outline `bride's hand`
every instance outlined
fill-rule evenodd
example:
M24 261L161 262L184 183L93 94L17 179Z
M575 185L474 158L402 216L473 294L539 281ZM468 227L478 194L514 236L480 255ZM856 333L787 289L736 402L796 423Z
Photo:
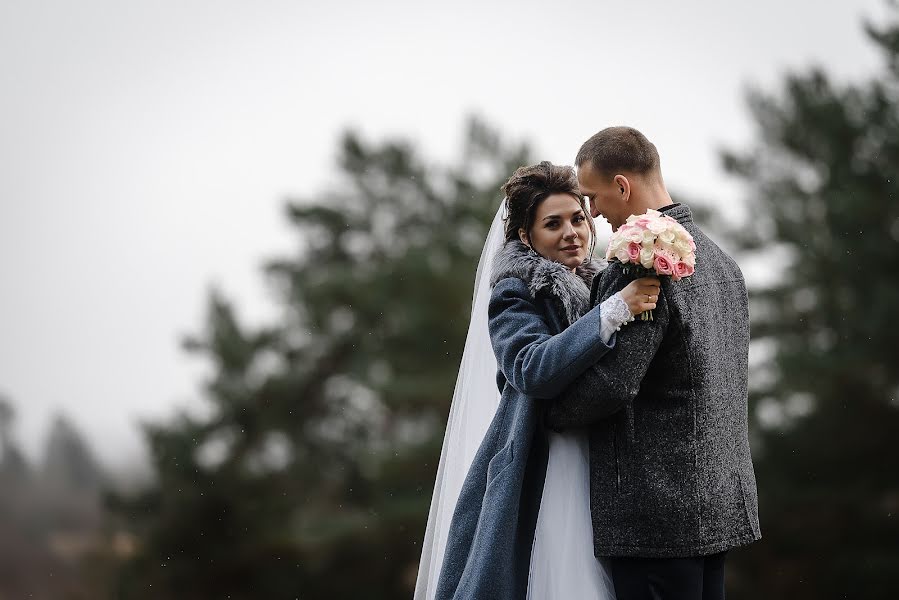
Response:
M620 292L630 311L635 316L647 311L655 309L660 289L660 282L658 278L654 277L644 277L631 282Z

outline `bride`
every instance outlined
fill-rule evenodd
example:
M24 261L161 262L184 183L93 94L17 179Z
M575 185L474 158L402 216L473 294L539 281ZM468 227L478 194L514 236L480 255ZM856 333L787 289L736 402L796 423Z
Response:
M566 386L613 348L612 334L639 313L654 308L660 286L656 278L638 279L598 306L590 310L590 286L601 265L592 258L595 231L572 168L544 162L517 170L502 188L506 198L494 218L477 271L471 321L451 407L420 562L414 600L461 598L520 599L614 599L613 585L593 553L589 493L587 437L579 432L554 433L543 426L543 410Z

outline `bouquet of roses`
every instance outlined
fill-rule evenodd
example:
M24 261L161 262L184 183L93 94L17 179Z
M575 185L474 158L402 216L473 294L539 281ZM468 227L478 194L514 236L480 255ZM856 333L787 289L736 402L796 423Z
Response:
M611 262L616 260L623 264L625 274L632 274L637 278L647 276L670 276L675 282L694 273L696 246L691 235L676 220L650 208L644 215L633 215L612 235L605 257ZM641 320L652 320L652 310L640 314Z

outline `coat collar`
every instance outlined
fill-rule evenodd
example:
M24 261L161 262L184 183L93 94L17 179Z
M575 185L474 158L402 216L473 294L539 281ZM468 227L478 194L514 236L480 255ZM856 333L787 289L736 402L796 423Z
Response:
M541 293L547 294L558 300L562 310L562 315L569 324L576 320L590 309L590 288L596 274L607 266L606 262L592 258L573 273L562 264L547 259L531 251L528 246L517 240L512 240L506 242L498 251L494 260L491 278L491 287L504 278L513 277L523 280L534 299Z
M693 221L691 209L686 204L680 203L675 203L661 211L664 215L669 216L677 221L682 225Z

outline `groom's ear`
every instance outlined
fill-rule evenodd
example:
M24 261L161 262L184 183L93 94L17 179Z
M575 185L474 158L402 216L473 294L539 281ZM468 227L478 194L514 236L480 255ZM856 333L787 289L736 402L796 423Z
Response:
M617 174L613 179L614 183L622 197L624 201L628 201L631 191L630 182L627 177L621 174Z

